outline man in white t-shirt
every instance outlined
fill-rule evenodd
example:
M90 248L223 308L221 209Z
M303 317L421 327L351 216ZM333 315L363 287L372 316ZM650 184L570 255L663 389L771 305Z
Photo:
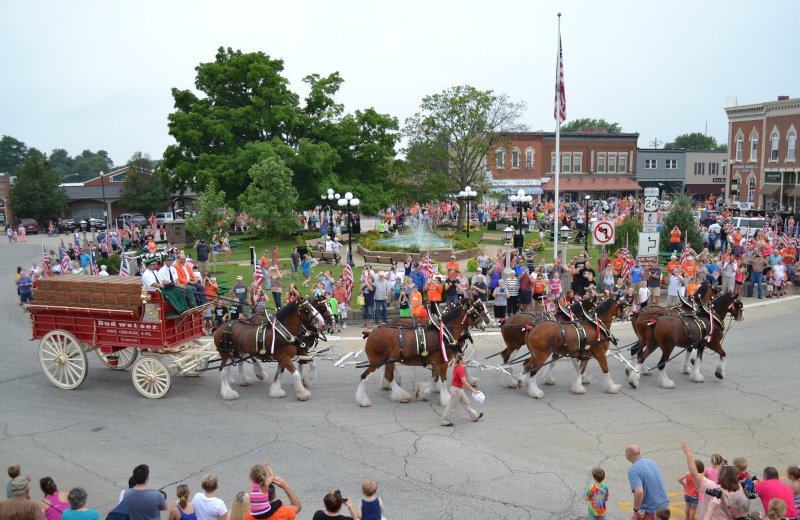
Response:
M679 293L684 280L682 276L682 270L678 268L674 268L672 273L668 281L668 295L666 303L667 307L675 306L680 304Z

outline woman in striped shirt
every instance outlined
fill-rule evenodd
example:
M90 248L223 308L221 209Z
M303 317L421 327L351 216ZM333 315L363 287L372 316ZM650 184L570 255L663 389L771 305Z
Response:
M508 292L507 317L512 316L517 313L519 304L519 296L520 284L513 271L509 275L505 282L506 288Z

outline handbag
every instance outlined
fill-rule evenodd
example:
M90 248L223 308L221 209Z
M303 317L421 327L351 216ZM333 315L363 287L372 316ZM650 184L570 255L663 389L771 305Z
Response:
M365 304L365 300L363 296L359 295L357 298L357 301L358 305L364 306Z

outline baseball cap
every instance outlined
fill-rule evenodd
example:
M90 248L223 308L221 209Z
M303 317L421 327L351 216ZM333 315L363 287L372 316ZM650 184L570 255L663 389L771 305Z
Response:
M11 481L10 487L11 491L14 495L18 495L23 494L25 490L29 488L30 484L30 478L25 476L18 476Z
M204 243L205 243L205 239L204 238L200 238L199 241L199 242Z
M237 276L237 280L243 280L243 277L241 276Z
M413 267L418 267L421 265L417 262L416 261L413 265Z

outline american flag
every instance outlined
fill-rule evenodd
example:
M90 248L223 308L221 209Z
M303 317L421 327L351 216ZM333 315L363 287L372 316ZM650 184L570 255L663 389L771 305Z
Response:
M346 290L348 306L351 301L352 292L353 288L353 274L352 269L350 265L350 252L348 251L346 255L346 265L343 274L344 281L344 285Z
M62 238L59 254L60 252L60 258L61 274L64 275L68 274L69 268L69 257Z
M76 241L73 245L73 251L76 258L77 260L80 256L80 250Z
M769 231L770 231L770 227L768 221L765 221L764 227L762 229L762 237L765 238L766 238Z
M257 285L261 285L263 283L264 279L261 269L256 256L256 252L254 247L250 247L251 256L251 260L253 264L254 272L253 270L254 281Z
M138 239L138 234L136 230L136 228L132 220L131 222L131 240L133 241L137 241Z
M685 239L684 243L683 250L680 257L680 264L683 265L689 255L688 240L688 230L687 230L685 235Z
M426 279L430 279L434 273L433 267L430 256L429 252L422 260L420 264L420 269ZM420 288L421 291L424 288Z
M92 274L95 275L99 275L99 269L96 260L94 251L91 252L91 256Z
M187 256L186 263L191 269L193 271L197 270L197 266L196 263L191 257Z
M631 268L633 261L633 256L626 246L625 248L619 250L620 254L620 258L623 262L622 269L621 267L620 274L621 278L625 281L629 280L631 273Z
M782 236L782 241L784 249L789 247L789 238L787 234L785 232Z
M120 276L130 276L130 274L129 265L127 261L127 257L123 254L120 269Z
M555 91L555 100L554 117L559 125L566 120L566 112L565 89L564 80L563 59L560 32L559 28L558 54L557 59L557 67Z
M157 219L156 221L155 218L151 224L151 235L155 238L157 235L157 229L158 231L157 224Z
M44 272L50 274L51 272L51 262L42 241L43 259L43 264Z

